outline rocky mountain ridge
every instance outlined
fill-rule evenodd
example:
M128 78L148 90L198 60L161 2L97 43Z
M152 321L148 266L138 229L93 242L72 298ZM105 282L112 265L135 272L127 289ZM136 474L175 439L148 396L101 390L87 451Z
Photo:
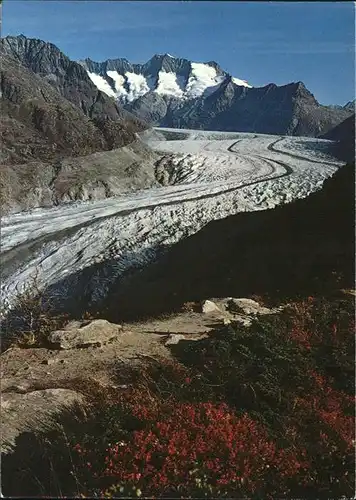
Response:
M39 76L53 87L66 99L81 109L83 113L100 124L105 120L112 120L120 123L124 121L130 122L138 129L144 129L145 125L126 112L104 93L100 92L92 82L80 64L71 60L53 44L21 35L16 37L10 36L0 39L0 53L5 56L9 56Z
M123 145L117 139L128 125L136 130L145 128L143 121L151 125L180 128L310 136L321 136L349 117L353 111L353 102L341 107L320 105L312 94L301 81L281 86L272 83L262 87L253 87L244 80L231 76L215 62L197 63L167 54L155 55L146 64L132 64L126 58L110 59L100 63L88 59L78 62L72 61L53 44L21 36L9 36L0 40L0 52L18 61L54 87L63 97L79 107L103 132L111 147Z
M301 81L279 86L272 83L262 87L253 87L244 80L231 76L215 62L197 63L165 54L153 56L146 64L132 64L126 59L110 59L100 63L87 59L80 63L98 88L114 98L133 114L153 125L167 127L293 135L316 136L324 134L347 118L353 111L351 102L344 107L320 105L313 95Z

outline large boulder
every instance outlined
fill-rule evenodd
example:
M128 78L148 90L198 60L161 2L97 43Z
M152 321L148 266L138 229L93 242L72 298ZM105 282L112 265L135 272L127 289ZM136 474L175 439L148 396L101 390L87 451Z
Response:
M56 331L49 335L49 342L56 347L62 349L70 349L83 347L96 346L100 347L102 345L118 337L119 333L122 329L121 325L114 324L102 319L100 319L91 321L83 326L78 326L78 322L69 323L65 329Z

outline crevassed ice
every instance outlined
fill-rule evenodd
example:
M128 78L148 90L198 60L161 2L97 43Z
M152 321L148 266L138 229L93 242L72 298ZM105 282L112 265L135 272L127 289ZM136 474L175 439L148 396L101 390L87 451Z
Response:
M324 180L332 175L341 164L331 157L320 158L320 148L325 141L309 138L289 138L281 140L279 136L188 130L158 129L177 134L189 132L188 139L176 141L156 141L155 149L173 154L173 167L182 173L181 182L171 186L150 189L103 200L82 202L72 205L35 210L30 213L13 214L2 219L2 252L18 248L23 244L30 249L31 241L46 235L51 238L40 249L29 250L28 258L1 283L0 298L6 307L13 302L16 295L37 272L40 286L47 286L84 269L106 261L110 267L105 267L105 274L93 274L89 287L89 294L104 293L119 275L134 266L146 264L155 256L155 248L172 244L197 231L208 222L240 212L271 208L281 203L304 197L320 188ZM57 238L56 232L90 222L88 226L82 228L66 238L65 244ZM72 283L57 288L61 296L73 294ZM289 175L281 177L285 170L282 166L287 161L292 171ZM294 153L296 157L289 161L283 150ZM156 205L153 212L147 206ZM233 191L226 193L226 189L234 187ZM273 151L267 148L274 143ZM80 250L81 256L78 261L77 255ZM237 138L242 140L235 146Z
M116 94L109 84L102 76L95 73L88 72L88 75L92 81L96 86L99 90L112 97L116 97Z
M177 80L177 75L172 72L168 72L160 71L158 75L158 85L155 91L159 94L172 95L176 97L182 97L184 93L183 89L180 86Z
M191 63L191 68L192 68L190 77L189 77L185 92L188 97L192 98L201 96L208 87L212 87L218 85L222 81L221 77L217 77L216 69L203 63Z

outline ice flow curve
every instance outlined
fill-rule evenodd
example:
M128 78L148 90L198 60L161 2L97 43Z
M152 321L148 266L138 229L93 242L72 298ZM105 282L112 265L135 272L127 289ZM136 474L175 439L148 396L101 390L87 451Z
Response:
M305 196L321 187L323 180L331 175L342 164L329 156L325 150L329 142L310 138L283 138L275 136L175 130L168 133L176 135L176 139L151 142L152 147L162 152L164 162L170 162L170 169L179 173L175 184L94 202L84 202L47 209L37 209L30 212L11 215L3 218L1 251L3 275L0 298L10 307L16 295L36 272L40 287L48 288L61 299L85 292L85 300L94 301L104 296L117 278L130 268L141 266L156 256L158 250L196 232L208 222L242 211L261 210ZM165 129L159 129L164 135Z

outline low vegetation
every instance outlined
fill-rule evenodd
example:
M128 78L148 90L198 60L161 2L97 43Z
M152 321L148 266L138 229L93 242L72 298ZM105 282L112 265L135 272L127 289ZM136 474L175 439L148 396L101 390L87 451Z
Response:
M2 351L13 345L17 345L23 347L46 346L49 334L65 325L69 320L67 316L63 314L56 314L50 300L46 299L38 284L37 276L35 276L24 290L18 294L12 309L5 314L1 322L2 342Z
M23 434L19 439L14 453L3 458L3 490L6 495L16 496L137 497L172 498L216 497L223 498L336 498L352 496L354 481L354 387L353 380L354 326L354 303L351 296L342 295L331 300L312 297L292 303L281 313L262 317L246 328L234 323L199 341L182 341L172 348L175 361L154 360L129 369L118 364L116 368L117 388L87 388L88 404L62 414L55 430L37 434ZM77 390L83 389L74 381Z
M52 299L47 296L39 284L38 275L33 276L24 290L18 293L10 310L3 314L1 322L1 350L3 351L12 346L18 346L23 348L40 347L50 347L49 335L55 331L63 328L74 318L71 315L58 311ZM98 314L85 311L79 315L76 319L87 320L91 320L96 318Z

